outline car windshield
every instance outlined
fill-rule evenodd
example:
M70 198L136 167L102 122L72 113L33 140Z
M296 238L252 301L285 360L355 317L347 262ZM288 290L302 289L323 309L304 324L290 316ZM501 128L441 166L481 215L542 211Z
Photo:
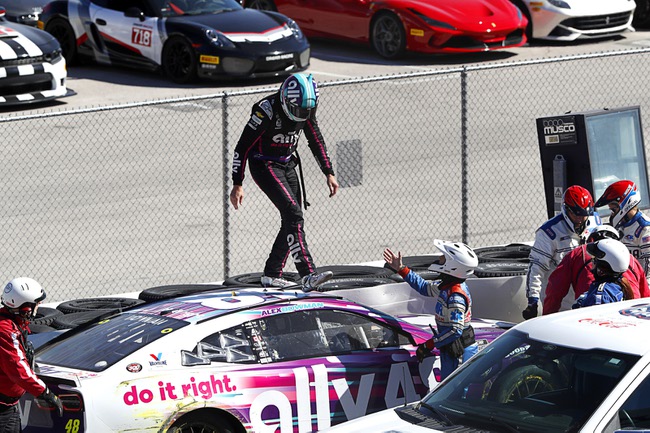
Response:
M188 322L167 317L144 314L124 313L98 322L78 331L71 331L63 335L51 344L45 346L37 351L36 362L65 367L97 372L102 371L130 354L169 333L188 325Z
M544 433L549 432L577 432L620 380L638 360L637 356L601 350L581 350L533 340L520 331L512 330L500 337L478 354L452 377L431 392L417 409L425 414L449 424L469 426L496 432Z
M169 17L185 15L215 14L229 11L242 9L242 6L235 0L153 0L157 7L163 17Z

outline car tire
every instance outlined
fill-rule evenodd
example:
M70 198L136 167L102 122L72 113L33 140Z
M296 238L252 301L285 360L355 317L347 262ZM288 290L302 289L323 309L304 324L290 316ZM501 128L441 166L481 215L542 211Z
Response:
M138 299L139 299L145 302L151 302L199 293L227 288L225 285L220 285L204 284L206 285L197 284L195 285L171 285L154 287L145 289L139 294Z
M394 271L390 269L381 267L358 265L332 265L328 266L318 267L315 271L319 273L329 271L333 273L333 278L355 278L366 277L387 278L394 274Z
M473 250L478 257L479 263L512 262L529 263L529 257L531 249L531 245L521 244L511 244L504 246L498 246L477 248Z
M252 9L271 11L277 12L277 8L273 0L249 0L245 3L245 7Z
M371 24L371 31L370 38L373 49L381 56L388 59L397 59L404 55L406 48L406 33L403 25L399 18L392 13L379 13L373 20Z
M66 314L63 315L56 318L52 324L52 327L59 330L64 329L72 329L90 322L102 316L108 316L117 311L103 310L94 310L92 311L84 311Z
M63 312L55 308L42 307L40 305L34 319L30 323L30 329L32 329L34 325L40 325L47 326L51 325L56 318L64 314Z
M50 20L45 27L45 31L51 34L59 43L61 47L63 56L65 59L68 66L75 64L77 59L77 51L76 38L73 30L70 24L64 18L55 18Z
M632 23L633 27L640 29L646 29L650 27L650 0L637 0Z
M350 289L372 287L384 284L390 284L396 282L390 278L374 277L348 277L346 278L334 278L324 283L319 287L318 291L327 292Z
M162 68L165 76L176 83L183 84L190 83L197 80L197 56L190 42L184 37L178 36L171 36L165 43L162 53Z
M525 275L527 274L529 265L526 263L513 261L509 262L480 262L474 271L474 275L479 278L496 277L509 277Z
M140 299L130 298L108 298L89 298L66 301L59 304L56 308L66 314L91 311L100 311L104 312L109 311L117 311L142 304L144 301Z
M249 273L237 275L230 277L226 278L223 283L224 286L233 287L233 286L244 287L261 287L261 278L264 274L260 272L255 273ZM299 284L300 280L299 274L292 272L283 272L282 278Z
M194 411L183 416L177 421L176 421L168 431L170 433L187 433L200 432L223 433L235 433L236 429L232 425L230 421L224 417L217 416L209 412L199 411Z
M527 365L514 368L510 371L504 372L491 387L487 399L501 403L506 403L521 399L535 393L554 390L556 386L551 373L536 366L532 365Z

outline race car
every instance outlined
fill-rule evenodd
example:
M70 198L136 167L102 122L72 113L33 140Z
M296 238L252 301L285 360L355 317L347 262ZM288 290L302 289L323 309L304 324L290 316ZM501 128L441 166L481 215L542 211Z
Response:
M38 26L55 36L61 44L66 61L71 65L80 57L90 58L100 64L133 67L150 70L162 70L166 76L176 83L188 83L197 79L244 78L287 75L308 68L310 59L310 45L294 21L278 13L245 10L234 0L137 0L133 1L113 0L57 0L46 5L39 19Z
M301 289L272 290L252 287L244 288L226 287L189 295L147 302L72 329L41 345L35 352L39 375L62 400L64 411L62 418L41 401L25 394L20 403L24 432L65 431L100 433L122 431L182 432L197 431L211 432L314 431L379 410L418 400L440 381L438 351L420 363L416 356L416 345L432 337L428 324L434 322L434 317L412 317L410 322L337 296L317 293L303 293ZM482 321L476 325L476 338L481 349L504 332L496 322Z
M39 14L41 13L44 5L48 3L49 0L0 0L0 4L6 9L6 18L10 21L32 26L36 26Z
M43 102L74 94L74 92L68 92L66 85L67 73L65 60L61 54L61 49L57 40L47 33L30 26L9 22L5 17L5 9L0 6L0 107Z
M324 431L328 433L343 433L363 431L442 433L452 431L502 433L506 432L535 433L546 432L609 433L629 431L646 432L650 430L650 345L646 337L650 331L650 304L646 298L586 307L539 317L519 324L505 333L451 375L420 402L389 409L338 425Z
M394 59L401 57L408 51L424 53L456 53L489 51L521 46L526 42L525 31L527 20L509 0L451 0L427 2L415 0L354 1L325 0L314 2L298 2L291 0L241 0L246 7L257 9L278 11L295 20L308 37L314 37L370 44L379 55L385 58Z
M512 0L523 12L528 19L527 35L532 39L560 41L572 41L578 39L593 39L609 37L633 30L632 24L636 3L631 0Z

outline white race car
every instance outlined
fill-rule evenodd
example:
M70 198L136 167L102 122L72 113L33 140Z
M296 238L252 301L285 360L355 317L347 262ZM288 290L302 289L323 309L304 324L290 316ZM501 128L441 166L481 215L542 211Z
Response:
M636 5L634 0L512 0L528 18L527 37L535 39L562 41L572 41L577 39L604 38L634 30L632 26L633 15Z
M335 426L327 433L368 431L377 432L446 432L451 431L509 433L569 432L574 433L610 433L628 431L650 431L650 344L647 339L650 328L650 299L637 299L583 308L540 317L520 323L499 337L451 375L419 402L389 409Z
M43 102L75 93L67 90L66 85L67 73L65 60L62 55L60 46L56 39L49 34L33 27L11 22L5 19L5 9L0 6L0 107L5 106Z

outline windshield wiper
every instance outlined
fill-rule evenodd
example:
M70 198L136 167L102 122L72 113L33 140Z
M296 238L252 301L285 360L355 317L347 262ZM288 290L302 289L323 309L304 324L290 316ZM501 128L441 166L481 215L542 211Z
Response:
M420 401L417 406L417 410L421 407L423 407L429 410L437 415L446 425L447 426L451 426L455 424L450 420L446 414L445 414L440 410L422 401Z
M486 420L499 426L504 428L508 431L514 433L521 433L521 431L509 423L498 418L494 418L493 414L485 415L480 414L472 412L473 413L466 413L468 416L481 418Z

